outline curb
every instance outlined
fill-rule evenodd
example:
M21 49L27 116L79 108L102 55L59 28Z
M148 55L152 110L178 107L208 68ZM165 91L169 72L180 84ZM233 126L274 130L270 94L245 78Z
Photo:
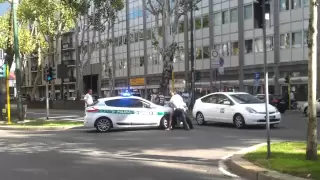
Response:
M289 180L287 179L294 180L309 180L307 179L298 177L286 174L281 173L267 169L257 166L243 158L243 155L251 151L253 151L257 149L262 146L266 145L266 143L262 143L264 144L259 144L240 151L224 161L225 165L234 173L242 177L246 178L250 180Z
M18 127L14 127L10 126L12 127L6 126L0 126L0 130L13 130L18 131L16 130L23 131L38 131L55 130L66 130L74 128L82 127L84 126L76 126L60 127L22 127L24 126Z

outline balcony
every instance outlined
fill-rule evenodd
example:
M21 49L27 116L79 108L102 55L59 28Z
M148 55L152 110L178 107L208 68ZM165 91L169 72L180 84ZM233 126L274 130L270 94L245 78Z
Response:
M67 83L75 83L76 82L76 78L72 76L70 76L70 77L65 79L64 82Z
M76 66L76 61L71 59L67 60L63 60L63 64L67 66L68 67L72 67Z
M64 42L66 43L62 43L62 50L64 51L73 50L76 48L74 47L72 42Z

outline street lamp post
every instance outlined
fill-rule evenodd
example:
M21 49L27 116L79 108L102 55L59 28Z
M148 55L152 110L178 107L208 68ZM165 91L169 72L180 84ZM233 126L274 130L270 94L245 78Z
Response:
M15 67L16 82L17 96L17 105L18 117L19 121L23 121L22 101L21 98L21 64L19 50L18 28L17 17L17 8L18 0L13 0L12 2L13 20L14 42L14 47Z
M264 76L265 86L265 102L266 116L267 142L267 158L270 158L271 154L270 141L270 123L268 105L269 105L269 101L268 76L267 58L266 45L266 15L265 17L266 11L266 0L262 0L261 2L262 6L262 22L263 40L263 52L264 66L264 70L265 78Z
M193 0L189 1L191 7L190 12L190 27L191 31L190 35L191 51L191 93L192 97L191 98L191 102L192 106L193 106L195 99L195 73L194 56L194 21L193 23L194 18L193 11L193 6L192 1Z

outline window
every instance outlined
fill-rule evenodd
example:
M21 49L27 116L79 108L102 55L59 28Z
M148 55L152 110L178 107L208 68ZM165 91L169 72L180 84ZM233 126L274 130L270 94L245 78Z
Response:
M229 23L229 14L228 13L230 12L226 11L223 11L222 14L222 24L226 24Z
M254 48L255 52L263 52L263 39L261 38L257 38L255 39Z
M264 102L259 99L255 97L250 94L233 94L235 95L230 95L234 101L235 101L240 104L259 104Z
M304 6L309 6L309 0L302 0L303 7Z
M144 66L144 57L142 55L140 58L140 63L139 61L140 65L139 63L140 67Z
M309 34L307 33L309 33L306 29L304 32L304 41L303 39L304 43L304 46L307 46L308 44L308 38Z
M217 95L209 95L209 96L202 98L201 101L205 103L211 103L216 104L217 102Z
M180 22L179 25L179 33L183 33L184 31L184 22Z
M115 100L111 100L105 101L105 104L108 106L117 107L121 107L120 104L120 99L113 99Z
M214 16L214 25L216 26L220 26L221 24L221 13L219 12L220 13L215 13Z
M203 48L200 47L196 48L196 59L202 59L202 49Z
M252 5L251 4L249 5L244 6L244 18L245 20L253 18L252 17Z
M252 39L250 40L245 40L245 53L252 53L253 51L253 40Z
M217 50L221 55L221 45L219 43L218 45L214 45L214 49Z
M237 22L238 20L238 9L236 8L232 9L230 11L230 22Z
M143 102L138 99L129 98L125 98L120 100L121 102L122 107L135 108L143 108L144 106L143 107Z
M209 58L210 58L210 51L209 46L205 46L207 47L203 47L203 57L204 59Z
M222 56L229 56L230 54L230 43L223 43L222 46Z
M237 42L232 42L232 55L235 56L239 54L239 43Z
M285 49L290 47L290 35L291 34L288 33L280 35L280 47L281 49Z
M298 47L302 47L302 32L295 32L293 33L292 34L292 46L293 48Z
M228 101L232 102L228 97L222 94L218 94L217 97L217 104L222 104L226 101Z
M270 37L266 37L266 50L269 51L273 50L274 44L273 40L273 36L268 36Z
M290 10L289 9L289 0L280 0L280 11Z
M195 29L201 29L202 27L201 18L196 18L195 21Z
M202 24L203 28L208 27L209 27L209 17L210 16L207 15L203 16Z
M301 0L291 0L292 5L291 3L292 9L296 9L301 7Z

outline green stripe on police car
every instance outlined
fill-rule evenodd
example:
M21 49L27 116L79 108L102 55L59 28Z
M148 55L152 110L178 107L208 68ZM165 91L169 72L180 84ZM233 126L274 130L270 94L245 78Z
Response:
M170 113L166 112L158 112L155 114L151 111L141 111L125 110L99 110L98 113L116 114L120 114L124 115L123 114L127 115L132 114L147 115L158 115L160 116L165 115Z

